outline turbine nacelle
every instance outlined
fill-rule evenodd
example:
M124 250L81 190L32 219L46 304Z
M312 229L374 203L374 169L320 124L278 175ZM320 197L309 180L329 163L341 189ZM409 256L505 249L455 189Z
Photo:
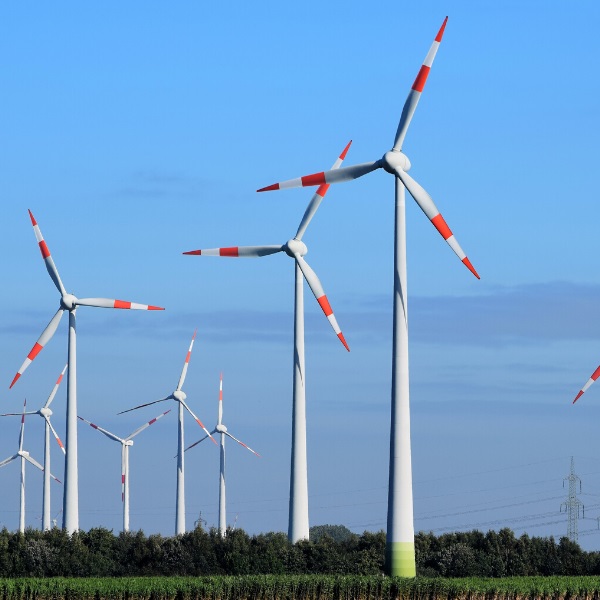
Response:
M44 407L39 410L39 414L44 417L47 418L49 418L53 414L52 410L46 407Z
M125 446L133 446L134 442L133 440L125 440L124 443Z
M227 428L226 426L222 424L218 424L215 429L216 429L217 432L221 433L225 433L227 432Z
M181 390L177 390L172 394L172 398L179 402L185 402L187 395Z
M410 160L408 158L405 154L399 151L392 150L385 153L381 160L381 165L384 170L391 174L396 174L395 168L399 168L406 172L410 170L411 166Z
M60 304L63 309L69 311L76 309L77 305L77 299L74 295L70 294L64 294L61 298Z
M30 453L28 451L20 450L16 453L20 456L23 457L29 457Z
M295 238L290 240L283 246L283 250L285 251L287 255L293 258L297 255L304 256L306 255L308 251L307 246L303 242Z

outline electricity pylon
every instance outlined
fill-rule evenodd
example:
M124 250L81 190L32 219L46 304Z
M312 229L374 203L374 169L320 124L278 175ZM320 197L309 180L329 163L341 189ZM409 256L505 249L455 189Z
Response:
M570 541L578 542L578 520L580 517L580 508L583 517L584 515L584 506L577 497L577 482L579 482L579 493L581 493L581 479L575 474L574 465L574 457L571 458L570 474L563 479L563 489L565 485L565 481L569 481L569 491L567 500L561 504L560 511L562 514L563 508L567 514L568 519L567 536Z

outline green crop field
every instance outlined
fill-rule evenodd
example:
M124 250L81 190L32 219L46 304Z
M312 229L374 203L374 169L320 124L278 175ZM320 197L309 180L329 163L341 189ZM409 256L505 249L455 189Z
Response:
M167 600L342 600L400 599L405 600L541 600L547 599L596 600L600 597L600 577L521 577L492 579L474 578L455 579L423 578L408 580L378 576L321 576L317 575L279 576L264 575L259 576L164 577L114 578L24 578L0 580L0 591L3 600Z

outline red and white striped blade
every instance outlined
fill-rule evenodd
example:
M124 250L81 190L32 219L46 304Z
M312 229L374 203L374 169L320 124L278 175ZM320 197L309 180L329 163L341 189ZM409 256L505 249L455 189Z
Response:
M220 377L219 397L218 412L218 425L222 425L223 408L222 404L223 398L223 375L221 372Z
M125 483L126 479L125 466L125 446L122 447L121 460L121 484L122 498L122 502L124 502Z
M235 437L230 433L228 431L223 433L226 435L248 450L254 454L258 457L261 457L261 455L252 449L244 443Z
M297 263L301 270L310 288L339 339L346 349L350 351L349 347L338 324L332 309L322 286L316 274L304 259L298 254L295 255Z
M119 412L118 415L133 411L138 409L158 403L173 399L171 395L167 397L159 400L147 403Z
M396 167L395 171L397 175L422 210L455 253L467 268L479 279L480 277L467 257L430 196L410 175L400 168Z
M53 389L46 402L44 406L44 408L48 408L52 402L54 398L61 383L65 373L68 366L68 362L63 369L57 380Z
M25 421L26 409L26 398L24 401L23 410L21 418L21 422L19 438L19 450L21 451L23 450L24 432Z
M75 304L79 306L88 306L106 308L140 310L165 310L164 308L156 306L142 304L126 301L113 299L99 298L86 298L82 299L77 299Z
M600 376L600 365L594 372L583 387L581 389L573 401L573 405L587 390Z
M183 252L184 255L220 256L223 257L239 257L243 258L248 257L260 257L274 254L283 251L283 247L280 245L264 245L262 246L255 246L227 247L195 250L191 251Z
M200 420L193 412L185 402L180 400L180 401L183 406L189 413L194 419L200 427L204 430L208 437L212 440L215 445L218 445L216 441L211 434Z
M19 457L20 455L18 454L16 454L0 462L0 468L8 464Z
M171 411L171 408L152 419L137 429L135 431L125 438L125 441L130 440L144 430L153 424Z
M67 454L63 443L57 433L48 417L44 417L50 428L50 429L63 453L63 454Z
M94 429L102 433L107 437L112 440L121 443L123 443L124 440L112 433L93 423L89 421L78 415L78 419L90 425Z
M374 162L370 162L343 168L335 169L277 183L257 190L257 192L273 191L283 189L288 189L300 187L318 186L326 184L338 183L356 179L373 171L382 167L380 160Z
M312 198L304 214L295 237L296 240L301 240L310 222L315 214L327 192L330 184L322 184ZM338 170L341 166L352 143L352 139L346 146L334 163L331 169L334 170Z
M195 330L186 356L180 377L176 390L177 391L181 390L185 380L191 355L197 331Z
M66 294L66 291L60 277L57 269L38 225L31 211L28 210L29 214L34 230L35 235L43 258L45 262L47 270L61 296Z
M401 151L404 139L428 77L432 65L444 33L448 18L446 17L422 65L410 91L404 106L402 112L394 142L393 150L397 151Z
M209 438L208 434L207 436L206 434L204 437L197 441L192 444L186 448L185 447L184 452L196 446L202 442L203 441ZM217 431L216 429L210 433L214 433Z
M48 324L22 364L9 387L9 389L12 388L17 381L43 348L50 340L56 331L64 311L61 307L59 309Z

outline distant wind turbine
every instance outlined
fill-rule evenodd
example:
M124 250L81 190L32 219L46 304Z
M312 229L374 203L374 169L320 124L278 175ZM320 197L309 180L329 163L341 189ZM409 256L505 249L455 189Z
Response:
M130 514L129 509L129 449L133 444L133 438L161 418L170 412L171 408L153 419L147 422L137 429L127 437L121 438L116 435L89 421L80 416L78 418L103 434L110 439L121 444L121 483L123 510L123 531L128 533L129 529Z
M63 499L63 528L71 534L79 530L78 494L77 412L76 346L76 309L80 306L88 306L106 308L146 310L165 310L160 307L104 298L88 298L80 299L66 291L52 257L33 214L28 211L38 244L48 272L60 295L60 304L59 308L36 342L15 376L10 386L11 389L27 368L54 335L65 311L69 312L68 360L66 438L65 476L65 487Z
M50 469L50 433L51 431L63 453L65 453L65 448L56 431L51 423L50 418L53 413L50 406L56 394L68 365L65 365L52 391L42 408L37 411L29 411L24 414L30 415L38 415L44 419L45 428L44 447L44 476L42 517L42 526L44 531L51 529L51 499L50 480L51 476ZM20 416L24 413L5 413L0 416Z
M349 352L348 347L320 281L316 274L304 259L308 250L302 239L307 228L329 188L328 183L320 186L312 198L304 214L295 236L282 245L245 246L188 251L183 254L190 255L233 257L261 257L281 252L286 254L295 261L294 346L292 444L288 538L294 543L300 540L309 538L308 491L306 436L305 365L304 338L304 308L303 279L305 279L338 338ZM350 141L331 168L339 169L350 146Z
M19 449L16 454L0 462L0 467L5 466L17 458L21 459L20 497L19 532L24 534L25 528L25 461L29 462L42 471L44 471L44 467L38 462L30 456L29 452L23 449L24 437L24 430L26 410L26 401L25 399L23 410L21 414L21 424L19 438ZM53 475L49 475L59 483L62 483Z
M182 390L183 384L185 380L190 359L196 335L196 332L194 332L179 380L177 387L170 395L159 400L143 404L127 410L123 411L117 414L122 414L161 402L172 400L178 402L178 432L177 477L176 504L176 522L175 531L176 535L181 535L185 533L185 483L184 460L184 408L189 413L216 445L217 443L207 429L196 415L192 411L186 403L187 396Z
M407 294L405 210L405 188L466 267L479 279L478 274L464 252L431 198L421 185L408 174L411 164L408 158L402 151L404 139L423 90L447 23L446 17L421 67L404 105L392 148L378 160L357 165L318 173L264 187L259 192L307 186L326 185L356 179L381 168L394 177L395 189L394 284L391 421L387 535L386 554L387 569L390 574L414 578L416 572L414 536L410 432Z
M242 446L260 458L259 454L244 443L232 435L222 421L223 411L223 377L221 372L220 378L218 416L217 425L210 434L220 433L220 475L219 480L220 484L219 491L219 532L221 537L225 537L226 531L226 497L225 474L225 436L229 437ZM186 451L196 446L209 437L205 436L189 446Z

